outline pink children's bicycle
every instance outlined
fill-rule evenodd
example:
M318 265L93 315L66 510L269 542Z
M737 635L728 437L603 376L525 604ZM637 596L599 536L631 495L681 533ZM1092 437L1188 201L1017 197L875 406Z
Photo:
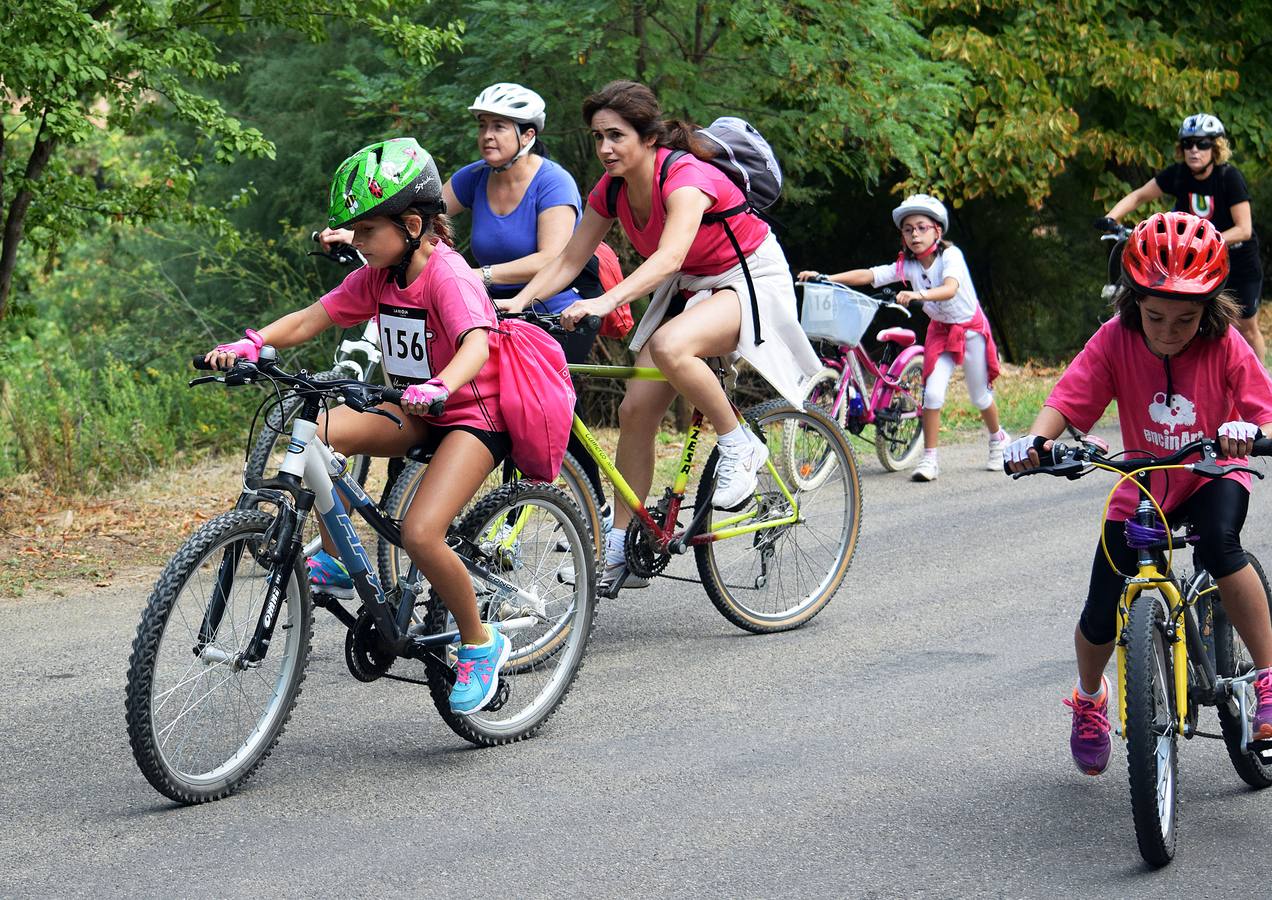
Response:
M859 436L867 426L874 426L874 442L878 459L888 471L898 471L913 465L921 454L921 418L924 354L912 329L887 328L875 335L883 350L877 362L869 356L860 343L879 309L886 307L911 315L906 307L893 302L894 292L886 289L874 297L822 278L802 283L801 326L816 346L825 368L811 381L806 400L817 405L849 432ZM784 441L783 456L789 471L801 485L815 486L821 461L802 457L797 434L787 434Z

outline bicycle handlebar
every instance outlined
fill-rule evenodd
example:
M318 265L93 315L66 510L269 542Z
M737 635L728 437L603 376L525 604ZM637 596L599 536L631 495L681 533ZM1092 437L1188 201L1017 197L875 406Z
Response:
M345 404L356 411L384 416L401 426L401 420L393 414L375 407L384 402L402 405L403 391L397 388L350 379L318 380L304 372L292 374L282 369L274 355L272 347L263 347L261 359L254 363L246 360L239 360L221 376L203 376L190 382L191 386L218 381L229 386L253 384L263 379L284 385L300 393L319 393L340 396ZM445 400L436 400L428 406L428 416L440 416L445 410ZM203 357L192 357L193 368L200 370L215 370Z
M345 266L356 264L365 265L365 260L357 249L345 243L337 243L331 245L324 250L311 251L306 255L323 257ZM315 231L311 233L311 240L321 246L320 232Z
M1046 474L1075 480L1090 472L1092 465L1128 474L1150 467L1178 465L1190 456L1199 455L1202 461L1184 466L1190 471L1205 478L1216 478L1237 472L1248 472L1261 479L1265 477L1264 473L1245 465L1222 466L1218 464L1218 451L1217 438L1203 438L1190 442L1168 456L1148 456L1131 459L1110 459L1104 450L1088 442L1074 448L1055 440L1049 453L1041 449L1048 439L1037 437L1033 445L1041 460L1045 454L1051 457L1051 463L1018 472L1011 472L1008 463L1004 462L1004 471L1014 479L1029 475ZM1251 456L1272 456L1272 438L1260 437L1253 442Z
M571 330L565 328L560 323L560 314L544 314L536 313L530 310L525 310L518 313L499 311L498 319L517 319L535 324L554 334L571 334ZM593 314L585 317L575 326L591 331L598 331L601 325L602 320L600 316Z

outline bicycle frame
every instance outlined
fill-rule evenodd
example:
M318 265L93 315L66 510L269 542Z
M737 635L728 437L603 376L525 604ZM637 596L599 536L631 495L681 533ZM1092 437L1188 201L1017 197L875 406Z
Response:
M615 493L641 522L661 552L683 553L690 546L695 546L759 531L796 524L800 520L799 503L774 466L771 457L766 463L767 468L787 501L791 504L791 514L780 519L769 519L756 523L750 521L761 515L759 510L751 509L713 524L709 532L701 533L702 524L711 508L709 504L695 510L694 518L686 529L678 534L675 530L678 514L682 506L699 441L704 417L701 411L694 409L682 449L680 461L670 491L664 526L660 527L577 414L573 418L572 431L615 488ZM666 381L665 375L657 368L583 365L569 365L570 374L626 380ZM740 422L745 424L742 414L734 407Z
M246 657L249 661L262 659L268 647L286 580L300 551L299 535L310 507L316 510L353 580L355 592L375 624L376 629L396 655L418 655L423 648L448 645L460 639L457 629L425 635L409 628L415 595L410 585L402 584L392 587L402 595L396 602L380 583L370 559L355 530L345 503L379 535L399 547L402 540L399 525L381 513L377 505L344 469L343 464L317 435L317 400L309 398L302 413L294 419L287 455L274 479L250 479L245 489L278 506L287 546L271 573L271 586ZM538 608L538 599L462 553L458 556L469 573L496 590L496 600L515 600L525 608ZM508 634L533 626L537 620L531 616L520 616L500 622L501 631ZM334 614L350 627L355 620L337 601L332 601ZM212 608L225 606L215 596L208 617L218 619ZM204 621L213 634L220 621ZM223 563L217 594L227 574Z
M1221 678L1205 646L1197 616L1196 602L1202 596L1218 589L1216 585L1200 589L1207 574L1199 570L1183 590L1169 569L1159 565L1160 546L1139 548L1136 575L1128 579L1117 609L1117 635L1122 635L1126 629L1133 601L1145 590L1158 590L1166 604L1168 629L1165 636L1171 645L1177 721L1175 727L1177 734L1190 739L1197 730L1189 720L1189 662L1195 675L1200 702L1212 706L1232 700L1232 685L1254 680L1254 671L1235 678ZM1153 503L1142 495L1135 514L1140 525L1153 526L1159 520ZM1119 637L1116 652L1119 691L1126 683L1126 640ZM1119 702L1120 733L1125 737L1127 726L1126 702ZM1241 691L1236 699L1243 720L1247 717L1246 696ZM1144 490L1148 488L1148 471L1141 471L1134 476ZM1243 736L1242 751L1249 741Z
M912 358L922 352L922 347L917 345L902 349L894 358L890 358L890 351L894 345L890 344L884 349L884 356L877 365L860 345L852 347L839 346L840 357L835 361L841 372L832 409L832 417L837 417L847 399L849 387L854 383L863 399L862 420L864 424L875 424L879 413L888 407L896 390L906 390L900 381L900 374ZM872 380L870 386L870 403L864 404L867 384L866 372ZM918 402L913 414L906 414L902 418L918 418Z

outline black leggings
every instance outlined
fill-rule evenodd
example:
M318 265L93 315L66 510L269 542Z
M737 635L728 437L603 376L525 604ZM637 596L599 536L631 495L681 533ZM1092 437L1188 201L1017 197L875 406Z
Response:
M1195 565L1205 568L1215 580L1233 574L1249 563L1240 541L1240 533L1248 511L1249 492L1241 483L1228 479L1208 481L1177 508L1168 514L1168 520L1177 523L1187 520L1192 523L1199 538L1194 551ZM1093 644L1100 645L1112 641L1116 635L1116 607L1125 585L1125 577L1110 569L1101 547L1096 547L1086 603L1079 621L1079 627L1084 637ZM1104 525L1105 540L1111 557L1121 572L1135 573L1139 554L1125 543L1125 522L1108 520Z

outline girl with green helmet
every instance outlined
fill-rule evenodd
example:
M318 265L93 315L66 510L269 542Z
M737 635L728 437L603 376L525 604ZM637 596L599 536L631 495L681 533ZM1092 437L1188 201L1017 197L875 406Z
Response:
M352 228L352 243L368 262L312 305L287 315L236 342L220 345L205 358L216 367L229 368L239 356L255 362L264 343L281 349L302 344L334 324L346 328L377 318L386 373L404 392L401 408L388 407L402 422L401 428L386 419L361 415L343 406L330 410L318 424L330 447L344 454L396 457L422 445L434 451L416 496L429 498L427 503L412 503L402 523L403 546L454 616L461 636L456 683L450 698L452 710L468 715L487 705L499 681L493 676L509 657L510 643L495 626L482 624L468 571L444 539L447 527L511 447L498 404L499 378L492 356L496 312L480 280L452 245L439 176L433 159L414 139L403 138L371 144L349 157L338 168L331 184L328 223L333 228ZM324 533L324 550L309 561L313 591L352 597L352 582ZM429 406L444 401L440 415L428 415Z

